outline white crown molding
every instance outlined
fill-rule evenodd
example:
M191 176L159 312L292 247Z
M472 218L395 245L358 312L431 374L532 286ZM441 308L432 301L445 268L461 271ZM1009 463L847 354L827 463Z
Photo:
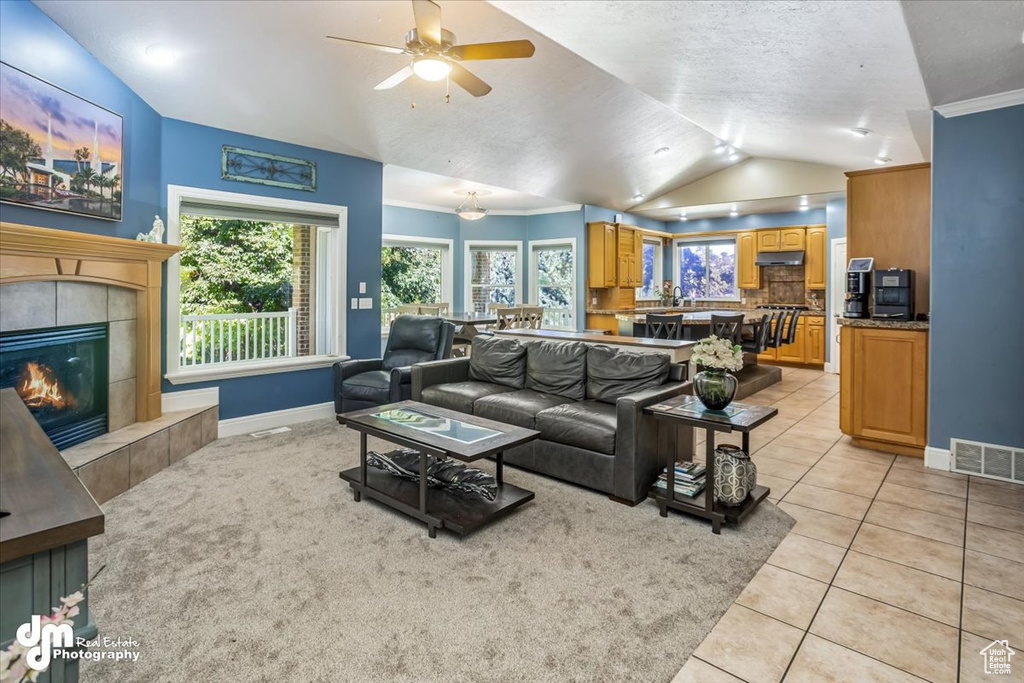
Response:
M928 446L925 448L924 457L924 463L926 467L939 470L947 471L951 471L951 454L950 450Z
M581 203L560 206L527 210L488 210L487 215L522 216L531 216L578 211L582 209ZM435 205L392 199L383 199L383 205L452 214L456 214L455 207Z
M332 418L336 415L333 401L311 405L245 416L219 421L218 432L218 438L241 435L272 428L320 419Z
M1024 88L1001 93L940 105L933 108L945 118L949 118L1024 104Z

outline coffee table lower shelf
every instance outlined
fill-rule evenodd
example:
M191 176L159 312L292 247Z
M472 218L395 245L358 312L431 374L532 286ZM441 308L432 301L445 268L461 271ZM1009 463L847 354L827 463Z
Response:
M693 498L687 498L677 495L674 499L670 499L662 489L656 488L652 489L651 495L658 503L661 516L667 516L667 510L671 509L699 516L712 521L717 534L718 525L724 522L736 524L750 514L770 493L770 489L762 485L756 485L754 489L741 504L734 506L729 506L716 502L711 511L707 511L707 502L706 497L710 492L706 489Z
M461 535L466 535L508 514L518 507L534 499L535 493L507 483L499 484L495 501L436 488L428 488L426 494L426 515L419 510L419 483L398 478L382 470L367 468L366 486L360 484L360 467L355 467L340 472L340 477L349 483L357 502L364 495L427 524L432 538L436 529L448 529Z

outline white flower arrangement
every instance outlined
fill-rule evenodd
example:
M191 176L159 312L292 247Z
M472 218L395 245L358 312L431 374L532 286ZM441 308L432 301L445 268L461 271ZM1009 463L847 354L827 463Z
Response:
M707 368L721 369L735 372L741 370L743 366L743 355L741 346L732 344L730 340L712 335L698 341L693 348L691 360L695 363Z

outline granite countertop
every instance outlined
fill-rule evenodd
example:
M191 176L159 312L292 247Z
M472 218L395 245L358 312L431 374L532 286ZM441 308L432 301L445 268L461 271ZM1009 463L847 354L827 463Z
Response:
M895 329L914 330L918 330L925 331L929 329L930 321L915 321L884 319L856 318L851 318L837 317L838 323L843 326L861 328Z

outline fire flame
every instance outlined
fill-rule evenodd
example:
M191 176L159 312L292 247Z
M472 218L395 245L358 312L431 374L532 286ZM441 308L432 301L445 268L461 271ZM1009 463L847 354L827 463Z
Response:
M18 389L18 393L29 408L38 409L48 407L59 409L69 409L75 407L75 399L60 383L56 378L51 368L43 364L32 362L27 362L22 382Z

